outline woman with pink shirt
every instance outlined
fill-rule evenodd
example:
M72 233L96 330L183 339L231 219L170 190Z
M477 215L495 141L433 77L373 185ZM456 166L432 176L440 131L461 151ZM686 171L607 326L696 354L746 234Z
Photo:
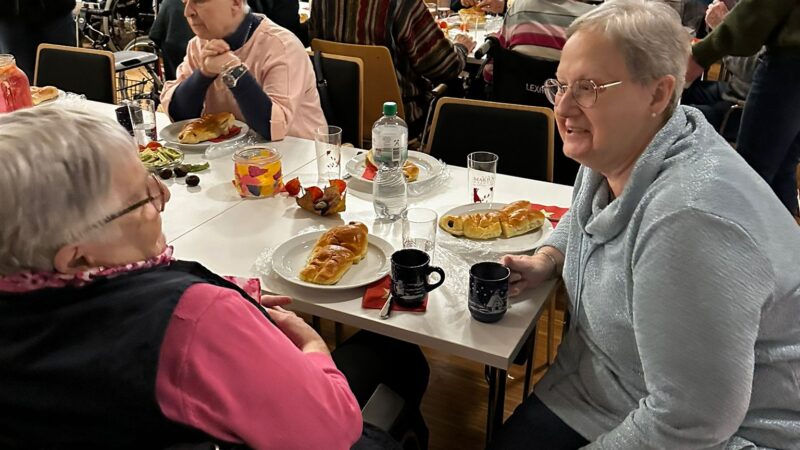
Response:
M360 331L331 354L318 334L293 313L280 308L291 300L287 296L259 296L260 291L245 283L243 288L193 262L174 260L161 229L161 216L171 192L142 166L130 136L117 124L80 112L51 108L24 110L0 116L0 212L0 304L0 448L165 448L178 443L213 442L262 449L345 449L363 441L361 408L375 387L382 382L404 397L408 405L417 409L427 383L427 365L418 347ZM396 373L387 377L382 369ZM407 382L425 378L416 385Z
M185 0L184 14L196 36L189 42L185 59L177 68L177 80L166 83L161 99L164 108L174 121L195 118L207 113L230 112L268 140L282 140L286 135L313 139L315 129L327 124L320 105L313 68L303 45L293 33L277 25L263 15L250 13L245 0Z

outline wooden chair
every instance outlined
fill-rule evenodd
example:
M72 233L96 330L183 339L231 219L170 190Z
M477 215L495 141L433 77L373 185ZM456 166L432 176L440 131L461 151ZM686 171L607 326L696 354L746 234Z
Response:
M435 109L427 152L449 164L464 166L468 154L474 151L489 151L499 155L498 172L521 177L551 182L553 175L553 149L555 124L553 111L549 108L446 97L439 100Z
M108 51L96 50L50 44L42 44L38 46L34 78L34 84L38 86L52 85L62 90L85 95L87 99L107 103L115 103L116 95L115 62L113 54Z
M314 54L310 56L316 73L318 88L322 105L328 124L342 127L342 141L353 144L356 148L362 148L364 124L363 116L364 112L364 69L362 60L357 58L325 53L320 52L319 64L314 62Z
M311 43L312 50L330 54L352 57L362 59L364 84L363 91L362 126L363 143L370 143L372 126L382 115L382 104L387 101L392 101L398 104L398 116L405 119L405 114L403 101L391 54L388 48L383 46L348 44L318 39L313 39Z

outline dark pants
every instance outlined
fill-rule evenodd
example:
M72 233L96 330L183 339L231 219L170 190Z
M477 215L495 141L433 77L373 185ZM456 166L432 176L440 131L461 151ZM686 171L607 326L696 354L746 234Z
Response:
M16 61L16 65L25 72L31 83L33 82L37 49L40 43L47 43L72 46L76 46L76 32L75 23L71 14L40 24L30 24L17 20L10 19L0 20L0 53L13 55Z
M720 129L725 116L729 113L733 103L723 99L722 95L729 89L727 83L722 82L697 80L689 86L683 94L681 100L682 104L692 106L698 109L702 112L709 123L729 141L735 141L738 135L740 115L734 112L724 130Z
M345 376L361 408L363 408L379 384L385 384L404 399L406 408L404 414L407 427L414 431L422 447L427 449L428 431L420 410L420 403L427 387L430 371L427 361L418 346L366 331L360 331L337 347L332 354L335 363Z
M800 155L800 84L797 80L800 69L800 55L781 55L769 50L759 58L753 78L753 82L744 111L737 143L737 150L751 166L770 186L781 201L793 215L798 216L796 169Z
M572 450L586 445L590 443L566 424L540 401L536 395L530 395L514 412L496 433L489 447L490 450L511 450L518 449L532 450L536 449L549 450Z

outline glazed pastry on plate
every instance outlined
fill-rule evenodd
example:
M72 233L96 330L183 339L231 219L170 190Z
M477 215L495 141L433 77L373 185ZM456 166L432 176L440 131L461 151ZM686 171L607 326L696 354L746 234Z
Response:
M350 222L349 224L335 227L327 231L320 236L311 251L305 267L299 272L299 278L304 281L317 284L328 285L336 284L353 264L356 264L366 256L368 247L368 231L365 224L358 222Z
M224 112L220 113L203 115L200 119L191 122L184 126L178 136L179 142L183 144L195 144L224 136L230 133L230 128L235 124L235 118L233 114L229 112Z

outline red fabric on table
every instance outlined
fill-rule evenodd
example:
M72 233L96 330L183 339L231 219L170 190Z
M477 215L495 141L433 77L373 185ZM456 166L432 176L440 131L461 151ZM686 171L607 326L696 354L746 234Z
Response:
M368 309L381 309L384 305L390 295L391 279L387 274L385 277L369 285L362 299L362 307ZM409 308L403 307L394 302L391 304L391 311L401 311L422 312L426 311L428 299L427 293L421 305L414 308Z
M218 143L233 137L237 135L241 130L243 128L236 126L231 126L229 130L229 133L225 135L214 139L210 139L209 142L211 142Z
M551 224L555 227L558 222L569 209L570 208L565 208L556 206L531 203L531 209L543 211L551 214L548 218L551 222Z

